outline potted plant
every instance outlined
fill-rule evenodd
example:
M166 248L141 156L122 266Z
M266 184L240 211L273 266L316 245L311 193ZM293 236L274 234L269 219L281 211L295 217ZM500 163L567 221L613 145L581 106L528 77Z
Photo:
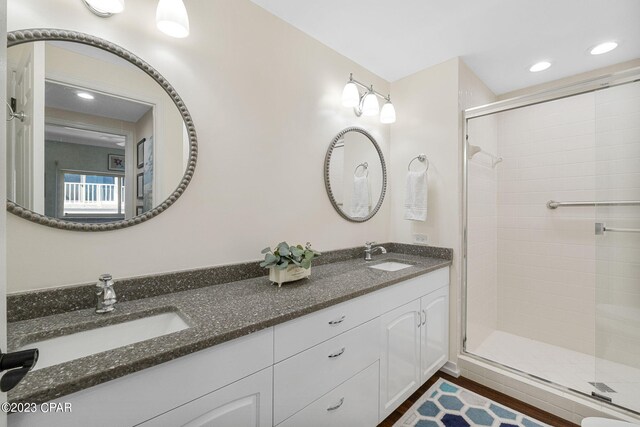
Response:
M316 257L320 256L320 253L312 249L309 241L304 247L301 245L291 246L284 242L280 242L273 250L269 247L263 249L261 253L265 255L265 259L259 266L270 269L269 274L269 278L274 284L277 283L279 287L284 283L299 280L310 276L311 261Z

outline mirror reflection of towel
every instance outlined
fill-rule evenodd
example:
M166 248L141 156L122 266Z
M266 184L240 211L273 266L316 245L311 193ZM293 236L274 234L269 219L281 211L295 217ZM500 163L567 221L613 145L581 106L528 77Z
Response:
M407 220L426 221L427 217L427 193L428 189L427 180L427 173L425 169L421 171L409 171L406 178L405 199L405 211L404 218Z
M355 218L362 218L368 216L370 212L370 197L368 177L366 176L354 176L353 181L353 185L351 209L351 216Z

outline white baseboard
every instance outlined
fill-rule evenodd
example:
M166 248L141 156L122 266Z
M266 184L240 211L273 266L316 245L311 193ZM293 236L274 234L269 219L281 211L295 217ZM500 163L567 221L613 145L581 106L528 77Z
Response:
M452 361L447 361L445 365L440 369L443 372L456 378L460 376L461 372L456 363L450 362Z

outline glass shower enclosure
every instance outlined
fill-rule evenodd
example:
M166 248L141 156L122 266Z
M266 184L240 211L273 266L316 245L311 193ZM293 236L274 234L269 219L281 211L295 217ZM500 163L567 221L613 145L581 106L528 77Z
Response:
M466 354L598 400L640 414L640 243L640 69L633 69L564 88L527 97L499 102L465 111L463 202L464 229L462 279L463 285L463 349Z

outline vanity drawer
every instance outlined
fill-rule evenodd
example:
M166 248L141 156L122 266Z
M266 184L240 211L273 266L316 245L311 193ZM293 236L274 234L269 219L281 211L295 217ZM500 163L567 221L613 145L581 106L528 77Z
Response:
M367 368L323 396L302 410L281 423L277 427L297 427L301 426L312 427L370 427L378 425L378 396L379 374L379 362L375 362Z
M380 315L379 294L375 292L354 299L290 321L274 327L274 356L276 362L283 360L366 322Z
M274 423L278 424L376 361L379 357L379 317L279 363L274 366Z

